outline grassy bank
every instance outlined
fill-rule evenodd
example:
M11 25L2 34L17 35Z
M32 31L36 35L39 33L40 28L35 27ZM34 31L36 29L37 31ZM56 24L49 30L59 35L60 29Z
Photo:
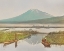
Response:
M45 37L47 41L51 44L53 44L64 45L64 31L61 31L57 32L51 32Z
M8 31L4 31L6 32L0 31L0 43L9 42L14 42L15 40L16 39L18 40L23 39L31 35L29 32L17 31L10 31L12 32ZM16 38L15 37L16 35Z

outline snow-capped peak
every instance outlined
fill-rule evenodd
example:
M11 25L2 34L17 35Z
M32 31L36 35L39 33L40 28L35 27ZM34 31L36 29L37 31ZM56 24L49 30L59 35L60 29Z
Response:
M29 9L33 12L37 12L38 14L39 10L37 9Z

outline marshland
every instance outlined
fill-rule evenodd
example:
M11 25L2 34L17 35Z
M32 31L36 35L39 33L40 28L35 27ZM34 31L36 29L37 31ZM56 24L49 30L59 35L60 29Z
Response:
M49 51L50 50L54 51L57 50L60 51L60 50L62 51L61 49L63 49L64 48L64 44L63 44L64 42L63 39L64 39L63 35L64 35L64 31L63 32L64 28L39 28L38 30L37 28L0 28L1 31L0 31L0 34L1 36L0 36L0 47L2 50L3 51L3 49L5 49L5 51L9 49L11 50L12 47L12 51L17 50L17 49L21 49L21 50L25 51L25 50L28 51L28 48L30 51L32 49L36 50L37 47L37 51L39 51L39 50L42 51L44 49L44 51ZM46 38L48 42L50 42L50 46L52 47L48 48L44 46L42 43L42 39ZM3 47L3 46L6 42L10 42L10 44L8 44L7 45ZM15 42L17 42L17 47L15 48ZM43 33L43 34L38 33L39 32ZM47 34L44 34L44 33L47 33ZM57 44L54 44L54 42ZM59 38L60 36L61 38ZM55 50L52 49L55 49ZM32 32L32 31L34 31ZM54 37L52 38L52 37ZM18 40L16 41L16 40ZM58 42L60 42L58 43ZM59 43L61 43L59 44ZM9 29L9 30L8 30ZM29 31L30 30L30 31ZM16 37L15 37L16 36ZM57 42L57 43L56 42ZM58 43L58 44L57 43ZM21 48L20 48L21 47Z

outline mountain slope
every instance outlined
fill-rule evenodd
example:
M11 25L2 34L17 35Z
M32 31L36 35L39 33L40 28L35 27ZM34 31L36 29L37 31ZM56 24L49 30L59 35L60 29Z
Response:
M36 9L31 9L33 10L28 10L28 11L18 16L11 18L3 20L0 21L0 22L5 23L13 23L26 21L35 20L47 18L54 17L49 14Z
M24 22L21 23L40 23L49 24L49 23L53 24L57 23L55 24L64 24L64 16L59 16L61 17L55 17L43 19L35 20Z

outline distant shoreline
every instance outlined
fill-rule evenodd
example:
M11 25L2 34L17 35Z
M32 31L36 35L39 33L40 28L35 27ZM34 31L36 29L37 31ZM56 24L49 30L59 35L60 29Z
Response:
M0 24L0 28L64 28L64 24Z

